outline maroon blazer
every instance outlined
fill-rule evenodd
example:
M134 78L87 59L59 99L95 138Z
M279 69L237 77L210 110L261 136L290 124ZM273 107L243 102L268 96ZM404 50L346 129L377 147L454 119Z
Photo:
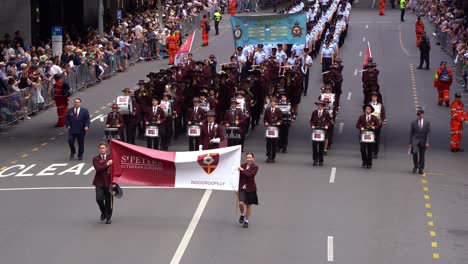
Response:
M159 117L159 120L161 124L165 123L166 120L166 116L164 110L160 107L158 107L156 112L157 113L153 114L153 107L148 107L145 112L145 119L144 117L145 123L148 122L151 124L151 120L154 118L156 121Z
M93 165L96 172L95 175L94 179L92 184L95 186L102 187L109 187L111 183L111 179L110 175L108 171L109 166L107 166L107 162L109 161L110 155L107 154L105 160L102 160L101 155L98 155L93 158Z
M265 110L264 118L264 122L265 126L275 125L276 126L278 125L277 122L280 122L279 126L280 125L282 124L282 111L277 107L275 107L275 109L274 114L271 110L271 106L268 106ZM272 125L273 119L275 119L275 123L273 124Z
M318 116L318 110L313 111L310 118L310 127L314 126L315 127L320 127L318 126L326 127L324 126L330 127L331 125L331 117L328 111L324 109L322 110L322 114L320 118Z
M106 121L106 126L112 127L115 125L113 124L118 124L118 127L120 131L123 127L123 117L121 114L117 113L115 115L115 119L113 113L114 112L110 112L107 116Z
M230 108L225 111L223 123L226 126L235 126L242 127L245 121L245 119L242 110L241 110L237 108L234 111L234 116L231 109L232 108ZM236 125L234 124L236 119L236 117L239 123L240 124Z
M206 115L205 111L202 108L198 107L196 114L194 111L194 107L188 108L188 109L186 117L186 121L189 122L194 123L196 120L198 123L202 123L201 122L205 123Z
M375 126L377 129L379 126L379 119L375 116L373 115L372 114L369 122L366 121L366 114L364 114L360 116L356 124L356 128L360 130L361 130L361 128L367 129L367 126L370 125Z
M202 144L204 150L209 149L216 149L220 147L220 144L214 144L210 143L210 140L216 138L220 138L220 143L225 140L225 135L223 127L221 125L214 123L215 127L216 125L217 127L212 129L212 130L209 134L208 129L208 122L204 122L202 126L201 127L200 144Z
M240 170L239 187L239 191L243 189L243 188L245 184L245 190L248 192L253 192L257 191L257 189L255 181L255 177L258 171L258 167L254 162L247 170L247 163L245 163L240 166L245 170L241 171Z

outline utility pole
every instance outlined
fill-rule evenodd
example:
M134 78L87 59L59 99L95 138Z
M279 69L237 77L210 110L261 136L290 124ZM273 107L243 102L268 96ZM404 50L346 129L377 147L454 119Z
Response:
M158 16L158 27L159 29L163 29L164 27L163 21L162 8L162 0L157 0Z
M100 37L102 38L104 29L104 11L103 0L98 0L98 32Z

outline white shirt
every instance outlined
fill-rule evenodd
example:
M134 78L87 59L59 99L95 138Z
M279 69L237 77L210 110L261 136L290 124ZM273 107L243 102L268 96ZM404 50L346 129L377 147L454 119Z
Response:
M255 52L255 53L253 57L255 61L255 64L258 65L262 63L266 58L266 54L265 51L262 50L260 51Z
M74 115L76 112L76 116L79 116L80 111L80 107L78 108L74 108Z
M424 123L422 122L424 122L423 119L419 119L421 120L418 120L418 126L421 130L422 128Z

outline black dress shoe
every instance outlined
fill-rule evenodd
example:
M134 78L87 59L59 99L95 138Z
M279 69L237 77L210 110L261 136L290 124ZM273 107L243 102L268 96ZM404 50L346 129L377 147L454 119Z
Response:
M241 215L239 219L239 223L242 224L244 223L245 217L244 215Z
M457 151L460 152L464 152L464 149L460 148L459 147Z
M248 222L244 222L242 227L244 228L248 228Z
M285 147L282 148L282 153L287 153L287 148Z
M317 164L317 161L314 161L313 164L313 166L317 166L318 162Z
M421 169L419 169L419 174L422 175L424 174L424 171Z
M452 147L451 152L457 152L457 149L453 148Z
M372 165L370 164L369 163L366 167L368 168L366 169L371 169Z
M81 160L84 158L82 156L78 156L78 160L82 161Z
M104 214L101 214L100 219L100 221L104 221L106 218Z
M106 219L106 223L105 221L106 224L111 224L111 222L112 222L110 218Z
M415 69L422 69L422 67L420 66Z
M271 163L275 163L275 159L271 159Z
M373 159L378 159L378 155L376 154L374 154L373 157Z
M266 163L271 163L271 159L268 158L266 161Z
M319 164L319 166L323 166L323 162L319 162L318 166Z
M326 156L328 155L328 151L326 150L324 150L323 155Z
M72 160L74 159L74 154L72 154L74 153L70 154L69 159Z
M428 67L424 68L427 70L430 70L430 68Z
M365 168L367 164L364 162L362 164L362 168Z
M414 167L412 171L413 174L416 174L417 170L417 167Z

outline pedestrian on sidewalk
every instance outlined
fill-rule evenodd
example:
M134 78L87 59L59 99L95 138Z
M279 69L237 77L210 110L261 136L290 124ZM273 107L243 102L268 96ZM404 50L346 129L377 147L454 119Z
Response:
M400 4L401 16L401 22L405 22L404 18L405 14L406 6L406 0L400 0Z
M430 122L424 119L424 109L417 109L417 119L411 122L410 135L408 145L410 152L413 156L413 160L414 166L412 172L414 175L419 169L419 174L424 174L425 158L425 152L429 146L429 142L431 131L431 126Z
M84 151L84 141L86 133L90 126L90 118L89 111L85 108L81 107L81 99L77 97L74 101L74 107L69 109L66 115L66 126L68 130L68 141L70 149L70 160L73 160L76 152L75 145L75 141L78 141L78 160L82 160Z
M452 70L448 67L446 65L446 61L441 61L440 66L436 71L434 78L434 87L436 87L438 91L438 104L440 107L444 101L445 103L447 108L449 106L450 94L450 87L453 81L453 75Z
M463 123L465 115L465 111L463 102L461 100L461 94L456 92L454 101L450 104L451 116L450 126L451 130L451 145L450 147L452 152L462 152L464 151L461 147L462 134L463 130Z
M239 197L239 207L241 214L239 221L243 228L248 228L250 218L252 211L252 204L258 205L257 186L256 188L255 177L258 171L258 166L254 162L254 153L246 153L246 163L242 164L239 168L240 173L239 184L238 199Z
M420 55L420 62L419 67L416 68L421 70L424 62L426 63L426 69L428 70L431 68L429 67L430 61L430 56L429 58L430 49L431 47L429 38L427 36L425 31L424 31L420 41L419 43Z
M222 16L219 10L220 9L216 9L216 11L213 16L214 22L215 27L216 35L219 35L219 24L222 19Z

